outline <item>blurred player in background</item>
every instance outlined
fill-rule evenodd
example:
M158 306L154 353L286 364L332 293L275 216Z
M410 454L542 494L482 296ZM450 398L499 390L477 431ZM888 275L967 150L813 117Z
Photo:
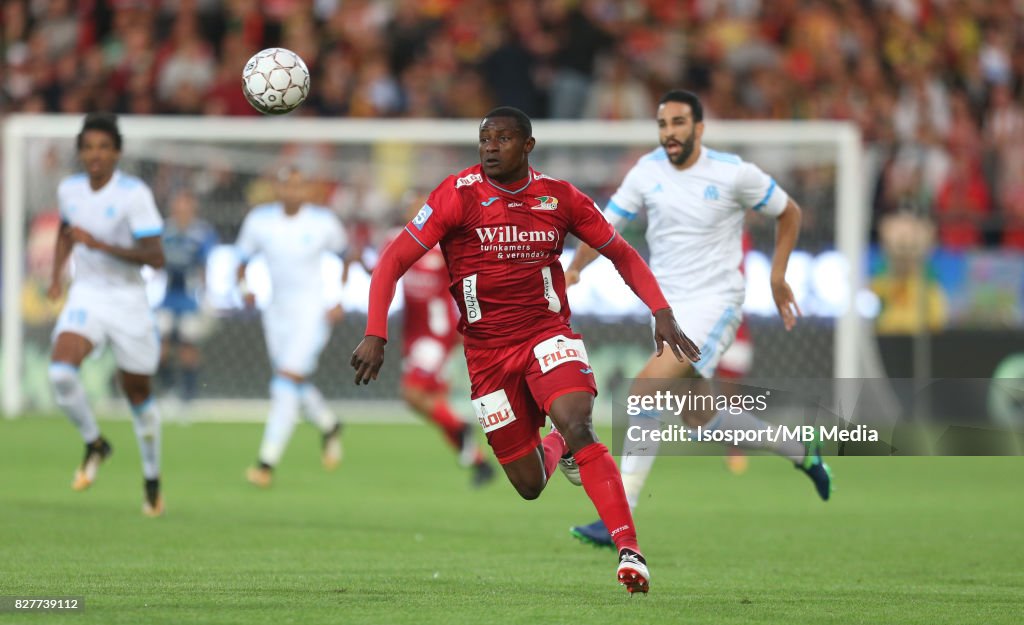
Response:
M647 592L650 575L637 542L636 532L617 468L606 447L598 441L590 422L596 386L581 337L572 332L560 257L566 234L572 233L604 253L655 315L655 338L660 354L666 341L677 358L699 358L699 350L681 333L653 275L638 254L616 233L591 200L571 184L534 172L527 160L535 145L530 119L518 109L503 107L491 111L479 124L479 164L447 178L430 195L418 214L383 252L371 279L366 335L351 355L358 385L376 378L383 363L388 311L398 279L439 242L448 269L450 292L459 306L474 407L480 423L510 482L524 499L537 499L558 464L573 483L582 485L608 527L620 555L616 578L630 592ZM548 414L556 427L542 441L538 431L545 423Z
M685 333L701 343L701 358L691 364L660 355L651 358L638 375L630 394L651 394L660 381L683 378L712 379L725 350L732 344L741 321L741 309L745 294L745 280L741 272L743 225L747 209L776 218L777 228L771 275L772 294L786 330L793 329L800 312L784 273L800 232L801 208L765 172L735 155L715 151L703 146L703 107L696 94L678 89L664 94L657 111L660 147L642 157L626 176L603 213L617 229L636 216L641 208L647 209L651 269L673 306L685 311L679 320ZM763 441L749 441L743 447L769 450L790 459L796 467L810 477L820 498L828 500L832 488L830 470L821 458L820 444L790 440L773 443L765 436ZM622 461L623 482L631 507L635 508L657 453L658 441L653 440L639 453L624 453ZM701 425L707 430L761 430L769 426L749 412L734 413L726 409L714 414L689 411L682 416L689 426ZM600 519L592 524L570 528L573 535L585 542L609 546L611 538L606 524ZM580 271L597 257L597 252L583 243L566 272L567 284L578 283ZM661 419L657 411L647 411L635 419L639 421Z
M212 331L213 320L205 314L201 303L205 284L206 264L210 252L218 243L217 234L211 225L197 217L197 200L190 190L182 189L171 200L170 215L163 234L163 244L166 260L165 269L167 284L164 298L157 310L157 318L162 339L160 378L163 388L169 391L175 384L175 361L180 372L181 382L180 398L186 406L197 394L200 359L199 343Z
M49 376L56 401L78 429L85 442L85 456L75 474L72 487L81 492L95 481L99 465L113 452L110 443L102 436L90 407L78 372L83 360L95 348L110 343L117 366L120 384L131 406L134 428L141 455L144 480L143 514L159 517L165 509L160 491L160 416L151 391L151 376L156 372L159 360L159 338L140 269L144 264L158 269L165 264L160 235L164 226L149 187L142 181L117 169L123 143L115 115L104 113L88 114L77 137L78 156L86 172L65 178L57 189L61 225L56 244L49 298L58 299L62 292L62 273L69 257L73 257L74 273L67 300L55 327Z
M452 352L461 342L457 329L459 313L448 291L450 280L444 257L439 247L435 246L409 268L402 280L404 298L401 390L404 401L414 410L439 428L447 441L458 453L460 465L473 468L472 484L478 487L492 480L495 472L476 443L475 430L454 412L448 400L447 366ZM414 218L423 202L417 202L408 218Z
M284 168L279 172L276 190L278 201L254 207L244 219L236 245L240 260L237 272L238 286L247 307L254 308L256 301L245 280L248 261L258 254L264 259L270 276L272 296L262 314L264 333L273 371L270 387L271 406L256 465L247 471L247 479L259 487L269 487L272 481L272 472L279 462L289 441L301 410L322 435L322 461L325 468L334 469L341 461L341 424L311 380L321 353L329 338L332 325L341 320L344 312L339 304L327 310L324 301L322 258L325 252L342 255L346 247L346 234L336 216L324 207L308 203L308 179L296 168Z

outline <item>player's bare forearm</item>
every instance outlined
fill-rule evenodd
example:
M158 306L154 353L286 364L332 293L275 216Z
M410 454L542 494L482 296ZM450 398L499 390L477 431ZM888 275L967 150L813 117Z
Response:
M790 198L785 209L777 219L775 245L772 264L771 277L772 282L784 281L790 255L795 248L799 235L802 219L802 212L799 206Z
M575 270L575 272L582 272L588 265L596 260L599 252L585 243L581 241L576 253L572 258L572 262L569 263L569 270Z
M59 298L61 290L61 280L64 268L70 255L73 244L70 226L62 225L58 233L55 243L55 249L51 277L51 283L47 294L53 299Z
M777 219L775 249L773 257L771 275L771 289L775 303L787 331L794 327L797 319L802 313L785 278L789 258L796 244L799 234L802 218L801 208L790 198L786 207Z

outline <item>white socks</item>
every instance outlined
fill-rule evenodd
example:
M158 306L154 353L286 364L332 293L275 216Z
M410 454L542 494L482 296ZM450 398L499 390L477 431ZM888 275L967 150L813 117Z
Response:
M78 368L64 362L52 362L49 367L48 372L56 403L64 411L80 433L86 444L94 441L100 436L100 432L86 396L79 374Z
M655 461L660 444L660 440L650 440L642 442L630 442L627 436L620 465L622 481L628 503L631 511L635 509L647 478ZM643 411L630 419L630 427L638 426L643 430L654 429L660 426L660 414L656 411Z
M259 460L267 465L274 466L279 462L294 430L298 416L300 405L300 385L292 380L281 376L275 376L270 383L271 407L259 453Z
M140 404L131 406L133 417L133 424L142 460L143 474L146 479L157 479L160 474L161 438L161 426L159 412L155 401L150 397Z
M327 433L339 423L335 414L330 409L318 388L310 382L304 382L299 389L302 408L305 416L321 433Z

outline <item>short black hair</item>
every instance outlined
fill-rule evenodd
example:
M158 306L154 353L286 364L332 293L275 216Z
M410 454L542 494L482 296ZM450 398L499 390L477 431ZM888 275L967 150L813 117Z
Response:
M77 149L81 149L83 144L84 134L88 131L99 131L107 133L112 139L116 150L120 151L122 147L122 136L119 131L117 117L115 114L107 112L94 112L88 114L85 118L80 132L77 136L76 145Z
M532 123L528 115L519 109L511 106L500 106L489 111L484 117L484 119L502 117L515 119L517 129L521 131L526 139L532 137Z
M697 95L690 91L678 89L680 90L671 90L664 94L659 101L659 106L668 102L676 102L686 104L690 106L694 123L703 121L703 107L701 102Z

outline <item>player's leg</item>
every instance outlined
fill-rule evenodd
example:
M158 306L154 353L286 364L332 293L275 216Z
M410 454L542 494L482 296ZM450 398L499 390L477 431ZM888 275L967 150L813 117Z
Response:
M174 312L167 308L161 307L155 311L157 325L161 338L161 344L160 361L157 376L162 395L167 396L174 388L176 368L174 360L174 349L176 340L178 336L177 318Z
M209 335L213 328L213 321L199 310L180 314L177 326L178 344L178 364L180 371L182 387L182 400L187 403L195 399L198 393L198 381L201 362L201 351L199 346Z
M634 523L618 469L606 446L599 442L593 430L591 418L594 395L585 391L572 391L558 396L551 401L548 411L556 427L562 432L578 466L583 487L606 527L610 529L610 534L619 555L618 580L631 592L648 592L650 574L639 547Z
M306 377L296 364L296 340L300 335L303 319L297 319L269 309L263 312L262 321L268 354L273 367L273 376L269 384L270 406L258 453L257 464L247 469L246 476L249 482L260 487L269 487L272 480L272 472L279 462L294 430L300 412L301 402L300 388Z
M542 441L538 431L545 421L544 413L532 398L523 373L529 363L529 354L519 346L508 348L484 349L467 348L465 352L472 392L472 403L475 414L499 463L518 494L526 500L536 499L543 490L560 457L566 450L564 441L558 432L551 433Z
M279 463L294 431L299 416L301 401L301 389L305 381L305 376L277 369L270 383L270 394L271 404L258 454L257 465L247 470L247 479L255 485L262 487L270 486L274 469Z
M99 465L113 452L111 446L101 434L81 381L79 370L83 360L93 349L93 342L84 336L72 332L64 331L57 334L54 342L48 374L56 403L62 409L79 432L85 444L85 451L82 461L76 469L72 484L73 490L83 490L89 487L95 480Z
M326 402L322 394L311 379L316 370L319 358L329 339L331 327L324 315L318 314L301 321L301 325L295 330L292 342L281 358L281 368L280 373L300 382L298 388L300 406L305 417L317 428L321 436L321 461L325 469L332 470L340 464L343 454L341 437L342 425L338 417Z
M342 425L338 417L330 407L317 387L308 378L299 386L300 400L303 413L310 422L317 428L321 435L321 459L323 467L329 470L335 469L341 462L343 455L343 450L341 437Z
M631 512L638 505L643 488L655 461L660 443L658 439L644 441L643 446L637 445L623 450L620 469L623 487ZM652 355L638 374L629 391L629 395L639 395L650 394L663 388L664 380L673 380L695 375L691 363L680 363L669 350L664 350L661 356ZM613 547L615 544L603 520L599 519L587 525L575 526L570 529L572 535L584 542L602 547ZM655 411L642 411L637 415L631 416L629 426L649 430L659 422L661 415Z
M638 545L635 527L618 469L606 446L598 441L592 425L593 404L597 389L583 342L579 337L559 335L540 342L530 348L531 358L526 379L532 396L564 437L567 450L571 451L584 489L610 533L619 554L618 579L630 592L647 592L650 575Z
M160 490L161 464L161 421L160 412L152 390L152 377L158 369L160 354L160 342L156 324L146 307L133 311L127 311L107 319L107 331L118 370L121 386L130 405L133 418L133 426L140 452L144 482L143 513L148 516L161 516L165 510Z
M824 500L829 500L832 488L831 471L827 464L823 462L818 442L804 443L794 440L783 440L779 438L774 441L768 436L745 436L737 446L746 449L769 451L791 460L796 468L806 474L813 481L817 494ZM741 321L738 309L730 306L726 308L701 346L701 360L694 364L694 369L703 376L694 384L701 384L704 388L694 388L694 393L701 394L714 391L709 381L719 364L723 354L731 345ZM750 412L730 408L717 411L685 411L682 415L684 422L691 427L701 426L706 431L716 430L752 432L769 430L770 425Z

